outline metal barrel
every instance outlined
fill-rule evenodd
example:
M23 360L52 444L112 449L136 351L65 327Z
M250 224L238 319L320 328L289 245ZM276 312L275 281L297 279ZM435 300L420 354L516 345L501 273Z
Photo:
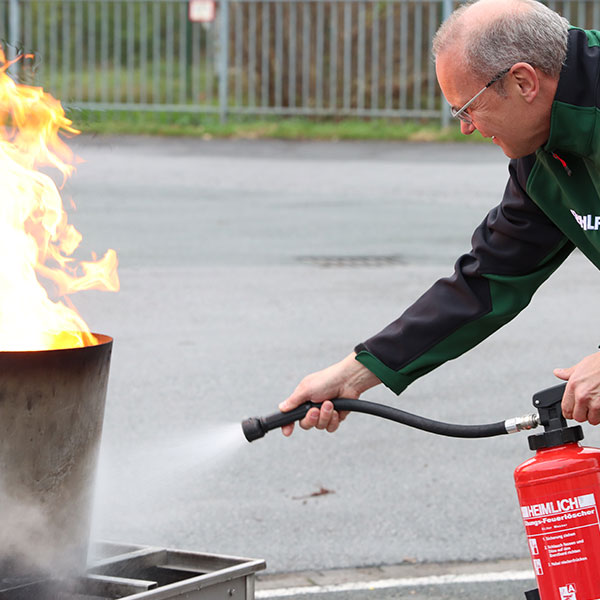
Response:
M91 523L94 484L102 430L112 342L109 336L95 334L99 343L93 346L57 350L0 352L0 590L17 584L22 579L51 574L57 576L84 572L86 565Z

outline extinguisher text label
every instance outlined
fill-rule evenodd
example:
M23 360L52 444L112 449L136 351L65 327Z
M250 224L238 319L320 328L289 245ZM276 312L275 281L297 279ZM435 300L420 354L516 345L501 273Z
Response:
M568 560L576 561L581 553L580 545L577 540L583 539L576 533L580 530L591 527L599 528L600 524L594 494L584 494L586 495L571 496L563 498L554 498L542 503L520 506L529 539L542 536L543 543L549 558L568 557Z
M554 494L539 499L537 503L525 503L520 506L528 538L533 563L540 590L553 588L555 595L550 597L558 598L557 591L561 600L591 600L598 597L597 594L580 596L580 590L576 590L576 578L570 579L582 568L595 570L598 557L594 555L594 549L600 546L600 521L595 494L580 488L580 494L575 493L565 496Z
M590 516L595 518L596 512L595 510L583 510L549 517L545 517L538 519L530 520L529 523L530 526L540 525L565 522L573 519L577 519Z
M586 507L595 507L595 499L593 494L588 494L582 496L572 497L551 501L544 503L521 507L522 514L524 519L541 516L558 514Z

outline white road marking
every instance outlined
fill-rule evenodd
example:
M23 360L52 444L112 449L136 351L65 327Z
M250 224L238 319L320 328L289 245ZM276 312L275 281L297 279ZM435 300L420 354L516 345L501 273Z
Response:
M467 574L451 574L406 578L386 579L367 581L359 581L319 586L315 585L273 589L256 590L255 595L256 599L279 598L300 595L305 595L344 592L366 591L379 589L417 587L465 583L486 583L528 580L536 578L531 570L520 571L507 571Z

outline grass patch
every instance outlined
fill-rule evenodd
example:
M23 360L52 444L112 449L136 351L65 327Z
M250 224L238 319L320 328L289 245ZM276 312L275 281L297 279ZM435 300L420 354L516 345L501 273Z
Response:
M226 123L220 123L218 116L183 113L164 113L69 110L68 115L83 133L111 135L140 135L197 137L202 138L316 140L332 141L341 140L374 140L436 142L482 141L481 135L463 136L457 123L445 128L434 122L422 122L382 119L361 120L357 119L325 119L274 117L266 118L230 117Z

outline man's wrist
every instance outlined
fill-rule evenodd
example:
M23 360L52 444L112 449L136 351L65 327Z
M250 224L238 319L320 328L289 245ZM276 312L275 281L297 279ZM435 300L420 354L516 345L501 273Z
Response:
M356 360L357 353L353 351L343 360L346 364L347 372L346 385L356 391L358 395L371 388L381 383L381 380L371 371L361 363Z

